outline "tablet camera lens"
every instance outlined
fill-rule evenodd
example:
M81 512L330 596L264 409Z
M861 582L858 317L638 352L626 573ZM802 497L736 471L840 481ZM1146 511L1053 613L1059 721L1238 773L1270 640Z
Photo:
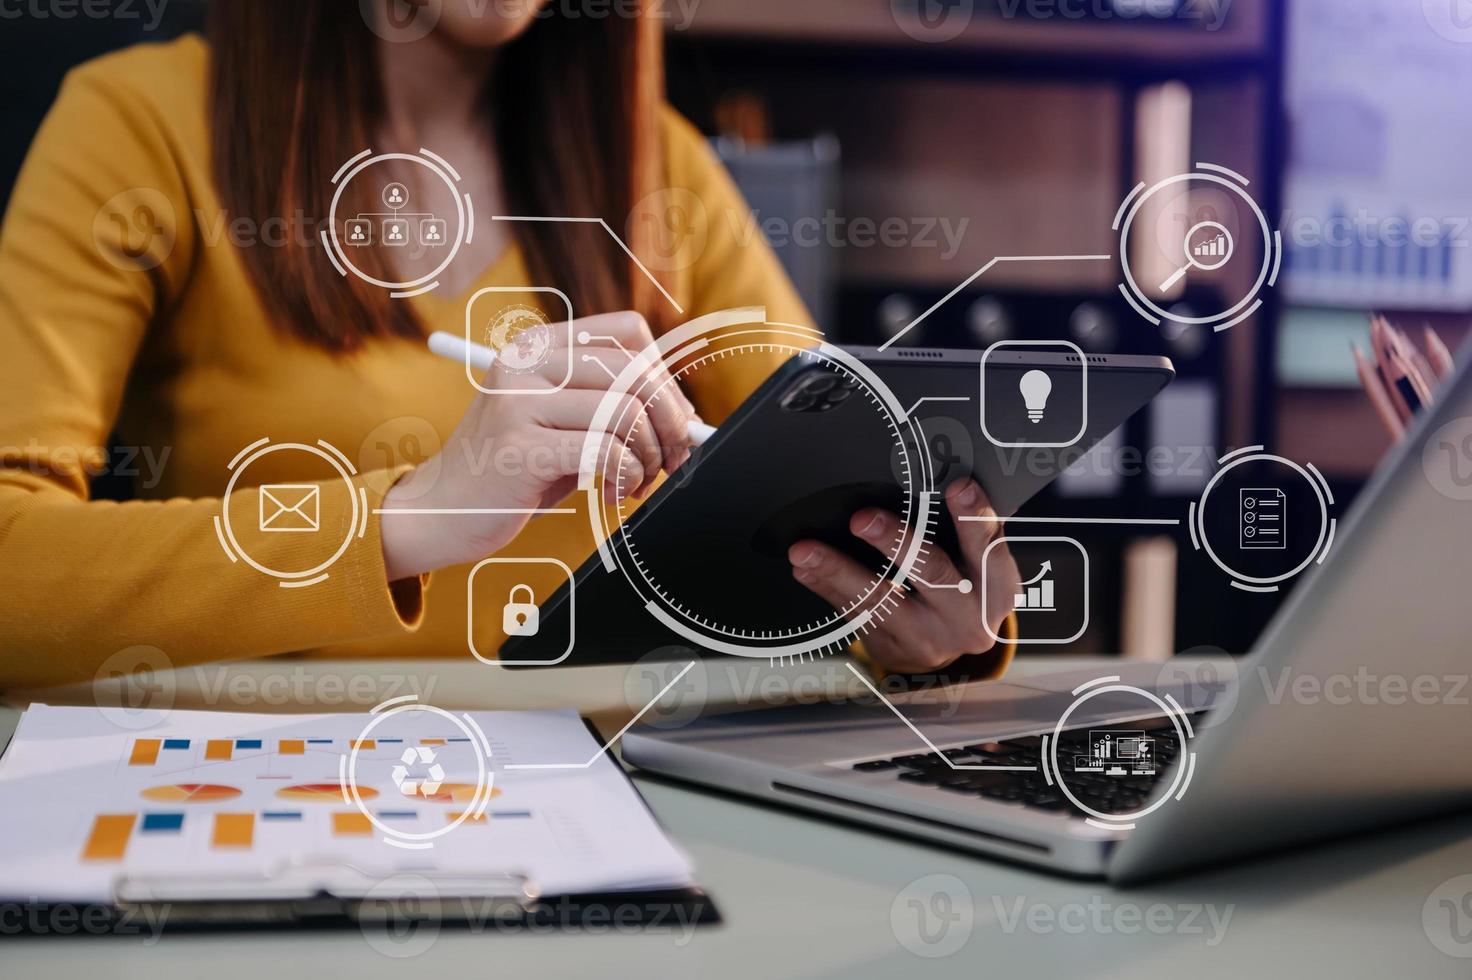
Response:
M812 410L817 403L817 398L801 389L788 396L783 405L784 409L790 412L800 413Z
M829 391L838 385L838 379L833 375L826 373L815 373L805 379L802 386L803 390L814 395L818 395Z
M784 399L783 406L784 410L797 413L830 411L849 398L857 388L857 380L834 372L823 370L814 370L800 378Z

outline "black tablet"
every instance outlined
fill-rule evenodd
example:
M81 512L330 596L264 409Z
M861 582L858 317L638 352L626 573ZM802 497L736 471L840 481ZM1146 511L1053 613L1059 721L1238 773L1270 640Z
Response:
M796 354L768 379L675 474L624 520L572 579L543 603L536 635L507 638L499 657L523 667L631 662L661 651L672 658L717 652L728 646L781 649L783 636L812 635L816 623L837 622L834 609L793 580L786 549L798 539L821 539L880 571L889 560L849 533L849 517L862 507L879 506L914 517L921 492L933 503L928 544L954 554L958 542L940 496L949 484L969 474L984 487L1000 515L1009 516L1110 432L1151 401L1175 374L1169 359L1004 347L983 351L845 347L839 350L863 368L851 371L830 358ZM566 641L574 624L576 641L569 655Z

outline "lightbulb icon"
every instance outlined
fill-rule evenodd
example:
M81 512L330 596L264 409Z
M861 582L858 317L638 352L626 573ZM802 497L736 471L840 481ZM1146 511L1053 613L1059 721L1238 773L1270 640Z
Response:
M1048 399L1053 387L1050 377L1042 370L1030 370L1023 375L1019 383L1019 388L1026 405L1028 418L1034 424L1040 423L1043 419Z

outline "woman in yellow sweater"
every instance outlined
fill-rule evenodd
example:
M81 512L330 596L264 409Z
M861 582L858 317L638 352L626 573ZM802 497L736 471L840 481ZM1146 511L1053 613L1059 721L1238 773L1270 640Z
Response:
M666 193L694 196L708 217L699 250L656 265L660 285L692 316L729 306L766 305L770 320L806 323L807 314L765 242L737 240L743 201L695 131L661 103L658 26L648 17L561 17L531 1L507 11L450 0L403 24L340 0L214 0L212 37L130 49L74 70L32 147L0 234L0 342L8 377L0 401L0 689L89 679L110 654L141 643L161 648L173 664L295 653L338 658L464 655L467 565L485 556L557 558L574 568L593 548L586 517L484 513L430 517L380 511L402 508L512 510L550 506L569 494L580 446L608 376L581 362L566 390L537 397L476 394L460 366L430 355L422 339L429 330L462 331L467 300L483 287L558 287L607 362L673 324L669 303L597 224L488 221L489 215L604 215L637 255L659 255L658 223L630 218ZM452 160L481 220L431 292L403 299L336 269L317 237L340 167L366 148ZM645 407L645 422L611 457L642 490L684 458L687 419L721 420L776 365L737 361L703 372L688 392ZM991 649L986 669L999 671L1008 651L993 650L974 601L952 591L913 595L866 641L870 656L894 670L932 669ZM89 502L88 481L113 430L167 462L143 501ZM863 571L831 549L803 541L790 551L796 578L838 604ZM226 558L215 524L234 466L260 440L339 448L352 470L343 480L330 459L299 451L257 453L228 498L228 518L249 561ZM309 534L266 531L285 486L314 498ZM414 255L381 246L354 256L385 279L409 278ZM867 511L854 516L854 533L882 548L895 517ZM506 447L570 464L514 469L483 462ZM954 515L984 512L986 498L969 482L947 492ZM305 588L285 588L265 568L296 576L334 556L327 577ZM968 555L981 555L991 524L960 524ZM998 608L1010 599L1010 559L996 548ZM400 193L430 201L436 191L406 170ZM537 374L489 381L533 388L552 384ZM940 558L926 577L956 580L962 574ZM495 650L500 634L475 638L478 651ZM555 576L530 583L541 596Z

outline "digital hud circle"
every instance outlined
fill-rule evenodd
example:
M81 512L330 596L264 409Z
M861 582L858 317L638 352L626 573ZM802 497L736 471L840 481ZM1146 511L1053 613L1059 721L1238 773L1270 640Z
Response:
M605 571L623 575L650 615L684 640L706 651L777 661L806 659L842 650L874 626L905 596L918 562L923 560L937 500L922 432L883 381L850 353L828 344L811 328L764 322L764 310L757 308L712 314L675 329L638 354L616 380L597 413L583 462L581 483ZM698 391L707 376L738 370L746 378L775 369L774 375L649 500L663 512L659 521L640 521L640 501L630 497L605 509L600 488L608 447L597 435L647 423L642 412L632 422L624 415L644 400L659 400L677 382ZM798 540L819 540L851 556L868 570L867 580L838 609L794 583L787 549ZM882 507L898 515L902 528L888 554L872 549L849 531L849 515L865 507ZM711 589L711 568L750 567L753 551L761 571L735 585ZM765 452L762 467L737 469L737 453L721 453L736 440L761 442ZM727 501L726 513L709 513L712 501ZM832 486L831 473L846 474L840 486Z
M1062 713L1051 734L1043 737L1042 772L1045 780L1085 814L1086 823L1108 830L1133 829L1136 821L1185 796L1194 774L1196 758L1190 742L1196 737L1190 714L1171 694L1158 695L1142 688L1122 683L1118 675L1093 679L1073 689L1074 702ZM1070 727L1070 719L1095 698L1124 711L1127 719L1116 722L1102 719L1084 728ZM1142 709L1155 715L1145 720L1127 716ZM1162 790L1155 783L1163 769L1170 777Z
M1209 163L1198 163L1193 171L1172 176L1147 187L1143 182L1136 186L1117 211L1112 228L1119 234L1123 281L1118 290L1142 318L1156 325L1166 321L1189 327L1208 327L1219 333L1250 318L1262 306L1261 294L1276 284L1283 256L1281 234L1272 228L1265 213L1250 193L1250 180L1235 171ZM1176 301L1188 281L1215 288L1219 295L1215 308L1203 310Z

